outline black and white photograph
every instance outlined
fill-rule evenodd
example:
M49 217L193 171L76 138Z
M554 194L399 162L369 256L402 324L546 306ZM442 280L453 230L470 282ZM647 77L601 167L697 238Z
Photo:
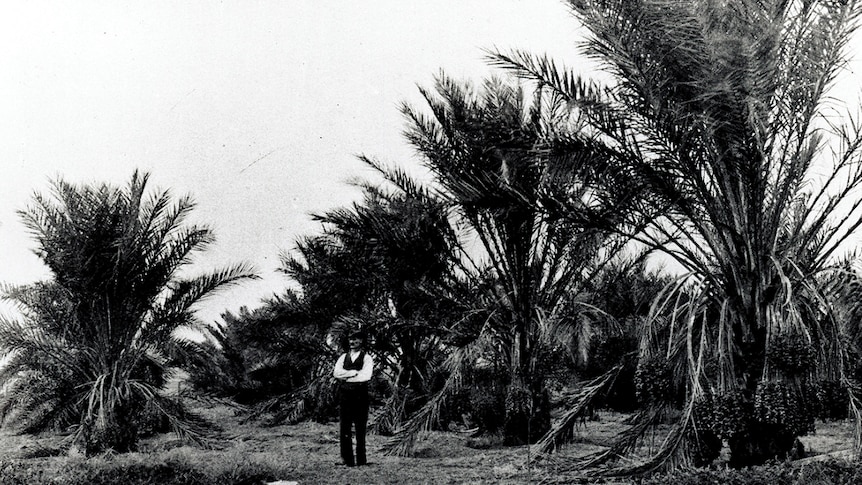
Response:
M825 484L862 482L862 34L862 0L511 0L419 1L251 0L113 1L10 0L0 3L0 326L0 484L70 485L549 484Z

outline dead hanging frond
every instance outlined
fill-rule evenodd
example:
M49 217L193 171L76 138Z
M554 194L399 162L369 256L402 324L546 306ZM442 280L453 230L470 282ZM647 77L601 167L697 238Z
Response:
M437 420L439 416L441 408L445 402L447 397L456 389L461 386L452 384L455 380L447 380L447 386L433 397L414 415L410 418L382 448L383 452L389 455L404 456L408 456L412 450L418 435L422 432L430 431L433 425Z
M393 434L404 422L407 414L406 409L407 402L410 397L410 391L399 386L393 386L392 392L383 405L374 415L368 429L382 435L388 435Z
M692 413L692 408L688 407L685 412L683 418L674 425L661 444L657 452L644 461L634 465L612 468L605 470L600 474L607 476L641 476L653 473L691 465L690 453L686 444L691 441L690 433L693 428Z
M575 428L592 412L595 399L607 391L614 383L624 366L618 365L609 371L586 384L581 387L578 392L572 399L570 408L534 446L534 454L540 454L555 451L572 442L575 436Z
M193 443L206 448L212 448L215 444L215 440L221 437L222 429L218 424L209 420L202 415L190 410L179 404L175 398L162 395L149 385L139 382L133 382L132 386L136 388L136 392L146 395L148 405L167 420L170 428L180 440Z
M389 455L406 456L411 452L416 440L420 433L430 431L438 420L442 409L449 398L464 387L464 375L470 366L475 365L487 347L488 331L487 324L478 338L469 344L453 351L447 358L442 366L449 374L442 388L428 400L426 404L406 421L383 447L384 453Z
M430 400L405 423L401 426L395 434L383 447L384 453L389 455L406 456L411 452L419 433L430 431L439 418L442 407L450 396L461 389L463 385L462 373L471 356L468 347L458 349L451 354L444 365L449 369L450 373L443 386Z
M244 423L254 420L260 420L269 424L294 424L304 419L318 417L320 409L331 409L335 400L335 382L328 356L316 358L304 384L289 391L273 395L264 400L240 409Z
M664 297L675 301L667 307L673 313L680 312L677 324L666 319L662 328L651 333L653 340L647 340L642 351L649 355L649 351L659 351L663 363L672 369L672 374L684 381L677 383L686 389L685 405L680 415L668 431L661 431L660 426L667 418L679 412L671 399L650 399L645 408L631 419L632 425L618 436L615 442L606 450L589 456L576 464L575 468L588 476L639 476L683 466L690 466L700 444L694 410L705 394L704 381L708 379L705 370L706 360L712 351L707 319L703 316L707 298L705 293L699 290L697 295L690 295L690 299L680 299L672 291ZM657 435L664 435L655 452L632 464L621 466L611 466L615 462L623 457L629 459L641 453L646 440ZM664 346L661 338L667 339L667 351L663 351ZM660 315L652 315L652 321L660 321Z
M197 402L208 407L221 406L231 409L242 415L249 415L253 410L250 406L242 404L231 398L218 396L210 393L201 392L188 387L181 390L178 396L184 400Z
M629 465L615 467L611 464L625 457L631 460L636 451L641 448L649 432L662 422L670 409L666 406L649 406L634 416L634 424L618 435L617 439L608 449L588 456L574 465L573 469L582 472L587 477L609 477L640 476L681 467L691 466L693 453L697 440L697 430L694 423L694 399L690 399L684 409L682 415L665 435L655 452L644 459Z
M589 455L574 464L572 468L592 474L600 474L592 469L622 458L637 448L648 431L660 422L665 413L666 409L655 407L648 407L635 414L632 419L633 424L618 435L616 440L606 450Z
M382 406L376 410L370 420L369 429L379 434L386 436L392 436L404 423L408 417L407 407L409 402L419 397L415 391L407 387L397 385L397 383L402 381L402 375L410 370L401 366L396 373L387 378L391 384L391 393Z
M327 372L321 372L304 385L284 395L278 395L257 404L252 407L245 417L245 421L256 419L262 419L266 422L273 424L294 424L310 416L319 407L325 407L335 401L334 385L332 376Z
M685 355L689 380L686 402L681 415L664 437L657 451L641 462L626 466L596 469L596 467L607 464L623 456L630 456L652 427L656 426L668 410L665 405L652 405L635 417L635 424L625 432L621 434L619 439L606 451L595 455L581 465L587 469L594 469L591 473L606 476L640 476L681 467L687 467L693 464L694 455L698 454L701 441L695 415L696 406L704 397L706 391L701 382L704 372L704 359L709 351L707 333L702 329L695 333L694 320L690 322L686 339L678 339L684 343L685 352L679 347L678 352ZM699 332L699 338L695 339L695 334Z

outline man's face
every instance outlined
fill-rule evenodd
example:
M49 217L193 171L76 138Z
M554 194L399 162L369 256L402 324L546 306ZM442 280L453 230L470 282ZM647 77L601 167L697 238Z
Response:
M349 340L349 347L352 349L359 349L362 345L362 339L357 337L351 337Z

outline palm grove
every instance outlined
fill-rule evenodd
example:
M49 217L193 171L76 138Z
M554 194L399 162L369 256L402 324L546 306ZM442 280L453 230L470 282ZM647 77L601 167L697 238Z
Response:
M73 430L72 442L90 452L132 449L144 434L169 427L186 437L204 442L211 427L162 390L174 369L184 368L197 394L231 398L261 420L331 419L335 403L331 369L342 334L358 325L368 332L379 367L373 428L389 437L387 452L405 454L424 430L467 424L510 445L529 444L542 454L568 444L580 419L605 406L634 412L631 424L606 451L574 465L638 474L683 464L708 464L726 443L734 466L792 455L799 437L813 430L816 418L860 417L858 279L850 252L860 219L860 127L827 95L842 66L860 8L855 1L615 1L570 2L575 17L589 32L582 49L601 64L604 83L578 76L546 58L519 51L489 53L489 60L506 74L473 85L440 74L432 88L423 88L424 106L403 106L405 135L432 176L426 183L371 157L360 157L384 182L357 182L365 197L358 203L317 215L322 233L303 238L282 259L282 269L296 284L252 312L226 313L224 326L199 326L192 305L220 288L255 276L244 264L192 278L179 270L212 239L208 229L184 224L192 202L162 193L147 195L147 177L135 174L127 187L75 186L57 180L52 197L37 195L21 214L53 276L49 281L7 290L5 297L19 304L23 318L2 320L0 340L9 353L0 408L5 423L26 432L48 429ZM670 429L652 455L634 465L615 469L611 463L658 429ZM200 344L180 339L174 330L194 325L209 338ZM647 262L659 259L681 269L670 273L650 271ZM564 408L559 419L550 419L553 405Z

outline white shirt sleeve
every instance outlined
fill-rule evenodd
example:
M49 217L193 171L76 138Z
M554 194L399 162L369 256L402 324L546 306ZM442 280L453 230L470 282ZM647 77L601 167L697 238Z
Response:
M333 376L338 379L346 379L351 376L352 376L354 371L345 370L343 366L346 354L342 354L337 360L333 372Z
M355 382L357 383L370 381L373 373L374 362L372 358L367 352L364 357L363 365L362 367L355 376L346 379L347 382ZM343 357L341 360L343 370ZM344 372L350 372L349 370Z

